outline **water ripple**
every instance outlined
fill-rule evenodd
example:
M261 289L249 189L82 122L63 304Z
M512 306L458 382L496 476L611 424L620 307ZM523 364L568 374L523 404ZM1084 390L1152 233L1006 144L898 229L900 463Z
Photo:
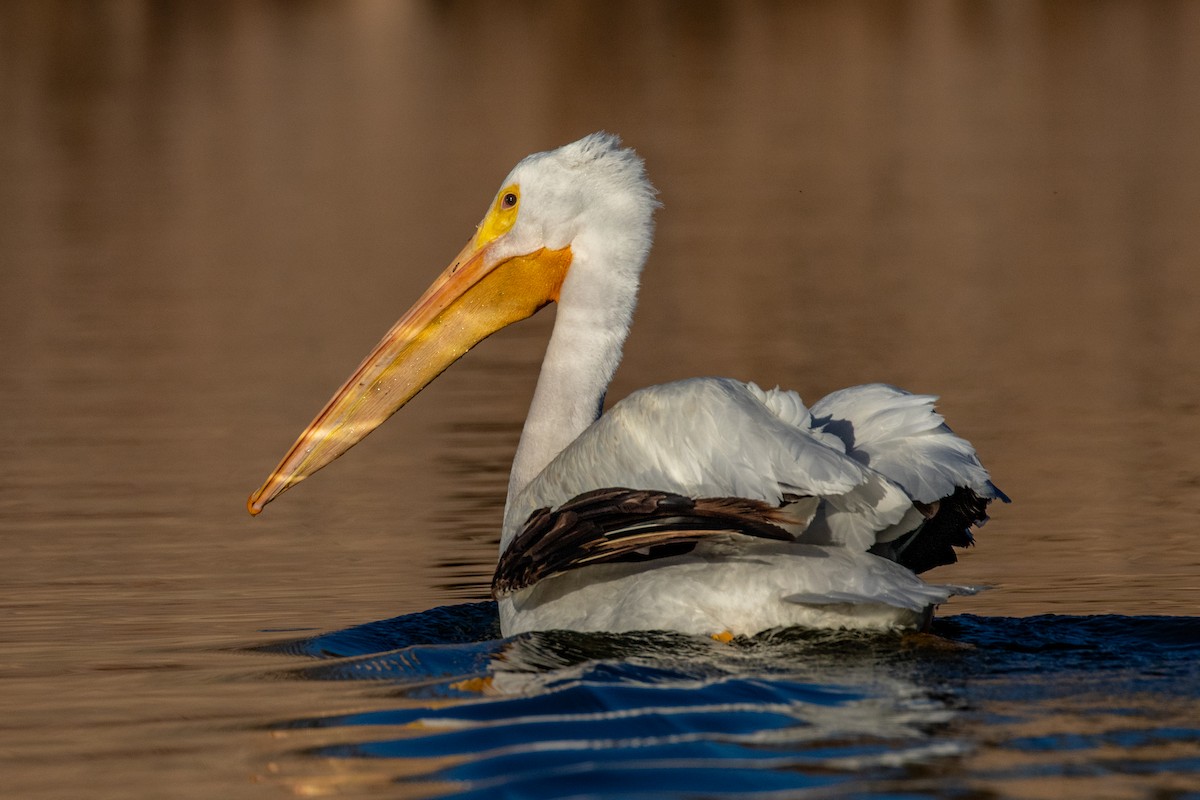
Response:
M376 707L334 715L282 720L273 728L319 738L293 752L303 757L375 765L408 794L453 797L948 797L1005 793L1029 780L1059 782L1063 796L1184 796L1200 783L1199 623L1193 618L1119 616L1000 618L957 616L938 621L933 635L779 631L729 644L672 634L606 635L542 633L499 639L493 604L479 603L441 608L257 649L312 660L271 674L274 679L354 682L387 690Z

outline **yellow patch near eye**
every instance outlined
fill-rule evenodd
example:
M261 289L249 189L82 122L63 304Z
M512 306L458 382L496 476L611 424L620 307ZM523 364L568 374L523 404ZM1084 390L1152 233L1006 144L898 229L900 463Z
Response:
M509 231L516 222L520 201L520 191L518 185L514 184L505 187L499 192L493 205L481 223L477 231L475 239L476 247L482 247Z

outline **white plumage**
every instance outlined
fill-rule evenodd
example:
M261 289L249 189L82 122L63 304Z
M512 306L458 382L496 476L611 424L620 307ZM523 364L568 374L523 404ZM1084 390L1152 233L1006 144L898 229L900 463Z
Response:
M899 564L866 551L913 530L925 521L911 501L933 502L964 485L989 498L1000 497L967 441L953 434L933 408L933 399L880 384L846 388L818 402L810 413L796 393L720 378L686 380L642 389L618 403L576 438L509 502L500 546L506 549L535 508L556 507L589 490L630 485L698 497L735 496L785 506L785 493L820 497L815 515L795 532L797 543L761 542L740 535L699 545L692 553L665 559L649 569L640 564L589 567L552 578L514 597L499 598L505 633L554 627L596 631L669 629L692 633L752 633L778 626L889 628L920 626L933 607L966 588L928 584ZM942 494L912 496L901 488L904 480L924 491L945 481ZM842 439L854 431L853 444Z
M250 502L252 512L356 443L480 339L556 300L559 311L511 473L495 587L505 634L551 628L597 631L664 629L701 634L750 634L777 626L888 628L921 626L934 606L961 589L924 583L913 571L955 559L950 548L967 544L990 499L1008 499L993 485L969 443L953 434L933 407L934 398L878 384L837 391L807 409L796 393L719 378L686 380L639 390L599 415L630 326L640 273L651 244L655 196L639 158L608 134L594 134L557 150L529 156L510 173L468 246L331 400Z

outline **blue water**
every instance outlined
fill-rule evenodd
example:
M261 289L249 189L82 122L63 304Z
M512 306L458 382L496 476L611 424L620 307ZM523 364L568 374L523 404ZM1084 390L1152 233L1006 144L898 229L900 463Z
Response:
M931 635L892 635L786 631L725 643L667 634L621 636L551 633L500 639L493 603L476 603L441 608L266 647L261 650L313 658L312 664L271 673L276 680L371 681L388 692L384 709L278 722L278 729L337 729L339 745L305 749L314 758L377 760L394 771L398 794L464 798L652 797L715 798L751 796L889 798L1030 796L1200 798L1200 619L1183 617L1067 616L1004 617L954 616L937 621Z

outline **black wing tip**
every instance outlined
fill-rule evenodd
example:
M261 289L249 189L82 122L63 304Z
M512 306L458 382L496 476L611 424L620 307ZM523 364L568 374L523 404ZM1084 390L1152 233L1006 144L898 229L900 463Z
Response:
M974 546L975 540L972 529L983 525L988 520L987 507L994 498L982 495L968 487L958 486L952 494L929 506L931 515L920 527L896 541L872 548L872 552L891 559L918 574L940 566L956 563L958 559L956 549ZM995 490L997 499L1010 503L1006 495L989 483L989 488Z

